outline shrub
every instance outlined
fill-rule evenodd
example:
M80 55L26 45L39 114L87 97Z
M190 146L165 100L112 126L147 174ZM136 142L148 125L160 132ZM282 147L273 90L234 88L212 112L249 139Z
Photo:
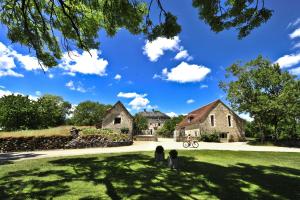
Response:
M124 128L126 127L122 128L121 129L121 133L126 134L130 133L129 132L129 128Z
M204 133L203 132L199 138L200 141L207 142L220 142L220 140L219 133L215 132L210 133L208 132Z
M85 135L98 135L102 136L106 138L110 141L118 141L127 140L129 139L129 135L125 134L121 134L110 129L103 129L89 128L85 128L79 133L84 136Z

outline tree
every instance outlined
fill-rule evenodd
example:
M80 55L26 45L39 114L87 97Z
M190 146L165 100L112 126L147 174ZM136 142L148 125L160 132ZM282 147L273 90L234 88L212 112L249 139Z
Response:
M289 131L296 134L299 121L298 121L300 114L300 81L286 71L281 71L279 64L273 64L260 56L259 57L243 65L239 63L234 64L227 68L227 77L233 77L229 83L221 82L220 84L221 88L227 93L227 98L230 102L232 107L239 112L245 112L250 114L250 116L254 118L253 125L259 130L262 142L267 132L270 133L272 138L278 139L285 134L288 126Z
M3 96L0 100L0 127L1 127L6 130L11 131L11 130L28 129L36 128L38 127L37 110L32 100L29 99L28 96L16 95L10 95L6 96Z
M166 120L162 128L158 130L158 134L166 137L172 137L177 124L181 122L184 118L184 116L183 115L179 115L179 116L171 118L171 119Z
M71 104L68 102L63 100L63 98L58 96L48 94L41 97L37 100L36 105L38 110L38 114L40 122L40 127L46 128L47 127L53 127L65 124L67 113L68 115L71 108Z
M86 101L79 103L76 107L74 111L74 116L73 114L72 120L75 124L76 125L86 125L90 126L95 125L102 122L102 120L106 112L110 107L111 109L111 105L107 105L101 104L97 102L87 101Z
M133 34L144 34L149 40L153 40L159 36L171 38L179 34L181 30L181 26L177 22L177 17L165 9L161 0L96 0L92 1L80 0L76 1L68 0L2 0L0 3L0 22L8 28L7 36L11 42L23 45L35 50L36 57L47 67L52 67L57 65L58 61L62 56L62 48L67 51L72 50L72 47L76 46L80 49L88 51L91 49L99 47L98 36L99 30L105 30L109 36L114 36L120 28L124 28ZM239 32L239 38L245 37L255 28L266 22L272 16L272 10L265 8L264 0L193 0L193 5L199 12L199 18L209 25L214 32L219 32L225 29L236 27ZM150 15L153 9L155 3L159 10L158 19L151 19Z
M134 117L134 124L133 122L134 129L133 127L135 134L141 133L143 130L147 130L148 128L148 122L147 118L146 118L143 116L139 114L136 114Z

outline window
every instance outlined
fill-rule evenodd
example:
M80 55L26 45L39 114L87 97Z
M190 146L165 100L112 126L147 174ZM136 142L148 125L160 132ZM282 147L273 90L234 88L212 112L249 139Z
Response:
M214 128L215 124L215 116L214 115L210 115L210 120L211 126L213 126Z
M120 117L116 117L114 120L114 124L121 124L121 118Z
M192 123L190 122L192 121L194 117L193 116L189 116L191 117L188 117L188 123Z
M229 115L227 116L228 120L228 126L231 127L232 127L231 116L232 115Z
M158 126L160 126L160 123L158 123Z
M227 138L227 133L220 133L220 138L225 139Z

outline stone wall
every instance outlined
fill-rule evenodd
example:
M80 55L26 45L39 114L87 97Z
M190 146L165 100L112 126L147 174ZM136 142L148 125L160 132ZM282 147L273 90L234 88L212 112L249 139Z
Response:
M116 105L105 117L103 120L102 124L102 128L107 128L120 132L122 128L127 128L129 129L129 133L132 134L133 126L133 120L123 108L121 105ZM120 117L121 119L121 123L119 124L114 124L114 121L116 117Z

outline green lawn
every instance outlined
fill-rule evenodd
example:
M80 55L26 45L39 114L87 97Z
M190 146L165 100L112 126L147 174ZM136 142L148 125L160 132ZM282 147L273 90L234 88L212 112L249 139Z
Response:
M174 200L179 199L300 199L300 153L243 152L225 151L208 151L179 151L181 167L180 173L169 169L163 165L155 164L152 159L152 153L134 153L69 157L23 161L0 165L0 199L55 199L129 199L170 199Z

